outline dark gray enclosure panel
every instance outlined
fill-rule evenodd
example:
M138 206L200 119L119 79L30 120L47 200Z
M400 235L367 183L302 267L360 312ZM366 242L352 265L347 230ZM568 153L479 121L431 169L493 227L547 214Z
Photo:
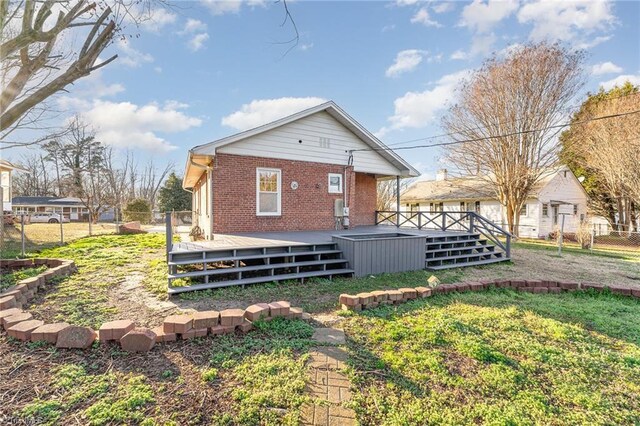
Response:
M333 240L343 252L343 257L349 261L350 268L354 270L357 277L374 274L400 272L424 269L425 265L425 258L426 236L397 233L379 234L333 235Z

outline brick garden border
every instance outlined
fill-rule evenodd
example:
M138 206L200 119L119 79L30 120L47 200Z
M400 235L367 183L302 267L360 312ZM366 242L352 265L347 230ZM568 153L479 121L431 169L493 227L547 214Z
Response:
M34 297L37 291L42 289L56 277L69 275L77 270L74 261L62 259L20 259L16 260L0 260L0 266L5 268L28 267L46 265L50 268L34 277L24 279L0 293L0 325L10 336L19 340L35 342L43 341L54 345L59 348L87 349L97 340L104 342L118 342L126 352L147 352L157 343L224 334L239 332L245 333L253 329L253 322L260 320L268 321L278 317L307 319L308 315L300 308L293 307L286 301L253 304L245 309L228 309L221 311L206 311L180 315L172 315L164 319L163 325L152 329L138 328L132 320L117 320L104 323L97 331L87 327L71 325L65 322L46 324L42 321L34 319L31 314L22 310L22 306Z
M382 304L397 304L420 298L425 298L437 294L445 294L454 292L480 291L492 288L510 288L521 292L538 293L536 294L569 292L582 290L609 291L613 294L632 297L640 299L640 289L634 289L622 286L588 282L566 281L534 279L535 280L514 279L516 280L484 280L450 284L442 284L432 288L428 287L402 288L396 290L376 291L361 293L356 295L342 294L338 298L343 310L356 311L376 307Z

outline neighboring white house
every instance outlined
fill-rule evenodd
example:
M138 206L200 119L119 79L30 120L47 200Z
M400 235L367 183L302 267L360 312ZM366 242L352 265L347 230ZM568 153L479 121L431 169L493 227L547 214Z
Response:
M2 200L3 211L12 211L12 173L15 171L25 171L21 167L17 166L6 160L0 159L0 197Z
M587 218L587 195L575 175L565 166L546 175L535 187L520 214L519 235L523 237L543 238L559 228L561 221L560 206L570 206L571 214L565 215L564 231L569 233L576 232L579 224ZM475 177L463 178L449 178L445 169L438 172L436 180L415 182L401 196L401 207L407 211L473 211L506 229L507 223L504 209L485 182Z

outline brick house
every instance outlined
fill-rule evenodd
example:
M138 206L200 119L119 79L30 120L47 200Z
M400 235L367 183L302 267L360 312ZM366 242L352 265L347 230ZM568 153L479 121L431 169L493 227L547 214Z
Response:
M375 224L377 181L383 179L418 176L419 172L386 146L333 102L330 101L264 125L193 148L189 151L183 183L184 188L193 191L194 224L200 227L208 240L215 233L322 230ZM347 208L344 219L334 214L341 205Z

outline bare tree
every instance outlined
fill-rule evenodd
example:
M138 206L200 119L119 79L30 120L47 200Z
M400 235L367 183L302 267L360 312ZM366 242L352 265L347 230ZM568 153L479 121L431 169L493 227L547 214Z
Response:
M640 206L640 115L633 112L640 110L640 89L628 83L620 87L616 87L607 92L603 91L589 96L578 112L574 115L571 126L561 137L563 144L563 157L584 168L590 176L594 177L598 184L597 189L605 193L612 202L617 218L610 218L612 225L616 225L622 230L637 230L637 217ZM593 117L615 116L601 120L591 120Z
M127 23L137 24L152 18L152 9L157 5L165 5L165 0L119 0L90 2L86 0L30 0L16 1L2 0L0 4L0 79L1 83L0 102L0 133L4 148L39 143L51 137L28 142L6 141L7 136L17 129L42 129L45 119L55 113L47 100L57 92L64 91L67 86L116 59L116 54L98 63L99 56L118 34L125 38L123 30ZM79 44L74 43L75 38L81 40Z
M62 2L26 0L22 2L0 1L0 28L2 28L2 43L0 47L0 60L2 64L3 87L0 97L0 131L4 131L20 123L31 110L53 94L63 89L69 84L114 60L115 55L99 64L95 64L99 55L113 38L117 26L111 18L112 12L110 7L105 7L102 11L98 11L98 5L83 0ZM64 31L88 25L90 29L77 56L70 61L65 61L70 57L55 51ZM58 13L51 23L54 5ZM21 29L15 31L18 21Z
M66 137L51 141L44 146L48 154L49 161L55 164L58 183L60 190L59 196L69 196L79 198L88 210L92 220L96 221L101 213L113 203L110 197L108 177L105 165L105 146L95 139L95 132L77 116L69 124L69 131Z
M449 146L446 156L447 160L465 174L474 175L485 181L505 208L509 231L517 236L519 221L519 212L536 184L556 165L558 148L557 137L558 129L549 128L565 119L565 111L571 100L584 84L584 78L582 73L583 53L570 51L560 46L542 43L527 45L513 52L503 60L495 56L484 63L460 89L460 98L457 104L452 106L443 120L443 125L454 143Z
M396 190L397 192L397 183L395 179L391 179L387 180L379 180L377 184L377 189L376 210L380 211L391 210L395 211L396 207L397 197ZM416 179L402 179L400 182L400 193L404 192Z
M44 154L40 152L22 156L21 167L25 170L17 173L13 177L13 191L16 196L56 196L54 183L51 177L51 171Z
M155 208L157 194L162 184L171 170L175 167L173 163L168 164L162 169L158 170L151 158L145 166L142 172L138 176L138 180L135 193L136 197L148 200L153 210L154 206Z

